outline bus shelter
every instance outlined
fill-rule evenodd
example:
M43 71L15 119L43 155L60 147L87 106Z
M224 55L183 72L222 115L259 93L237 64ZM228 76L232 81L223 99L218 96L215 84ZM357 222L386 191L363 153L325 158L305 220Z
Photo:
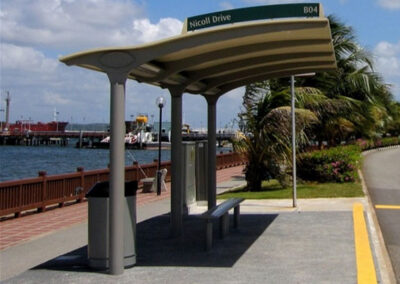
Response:
M147 44L133 46L104 48L89 50L62 57L60 61L68 65L74 65L104 73L109 77L111 98L110 111L111 143L110 148L110 211L109 215L110 229L110 274L123 274L123 232L122 213L124 194L124 155L125 85L127 78L149 84L168 90L171 96L171 235L176 236L180 235L182 229L183 207L183 186L181 180L183 173L182 146L182 97L184 93L203 96L207 100L208 122L208 208L216 206L216 105L219 97L236 88L255 82L272 78L287 77L303 73L329 71L336 69L336 64L329 23L328 19L324 16L321 4L315 3L274 5L229 10L186 18L181 35Z

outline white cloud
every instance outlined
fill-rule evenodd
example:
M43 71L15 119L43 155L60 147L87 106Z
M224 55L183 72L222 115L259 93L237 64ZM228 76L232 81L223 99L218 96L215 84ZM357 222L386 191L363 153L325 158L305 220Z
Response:
M400 41L396 43L392 43L383 41L376 45L373 52L375 57L375 62L376 70L383 75L385 82L392 85L392 91L397 100L400 101Z
M231 3L227 1L222 1L224 2L220 2L219 5L221 9L226 10L234 9L234 7Z
M297 3L309 2L311 1L305 0L242 0L246 3L253 4L261 4L265 5L280 4Z
M69 105L71 104L71 100L67 98L62 95L61 94L48 92L46 91L43 96L43 103L52 106L56 106Z
M109 82L106 75L76 67L68 67L58 61L57 57L61 54L65 55L76 51L104 46L134 45L180 34L183 24L180 20L172 18L164 18L154 22L145 17L145 11L133 1L121 0L87 0L83 1L73 0L0 0L1 58L1 91L10 91L12 99L11 106L11 120L29 117L37 121L50 121L55 106L60 113L59 120L78 122L109 122ZM166 120L170 119L170 96L168 91L152 86L129 81L127 85L126 106L126 118L141 112L158 115L155 100L157 96L164 95L168 101L163 115ZM187 122L193 127L207 126L207 105L205 99L200 96L184 95L184 111ZM235 90L223 96L218 105L218 127L236 117L241 101L242 92Z
M176 19L166 18L154 23L145 18L143 8L132 1L120 0L87 0L83 1L73 0L1 0L0 17L1 40L0 51L1 91L10 91L12 98L11 120L30 115L32 119L48 121L55 106L60 113L60 119L69 119L74 116L74 121L88 122L109 120L109 85L107 77L103 74L74 67L68 67L58 61L58 56L85 49L104 46L133 45L175 35L180 33L183 23ZM129 85L127 96L127 103L133 97L139 97L144 88L151 98L163 92L158 89L137 84ZM138 112L131 107L137 108L138 104L127 104L127 112ZM139 105L142 106L148 104L146 100Z
M2 70L19 70L22 76L28 72L37 72L50 73L54 71L58 64L57 60L45 57L43 53L30 47L25 47L17 46L13 44L2 43L0 46L1 52L1 61L0 65Z
M378 0L378 5L379 5L384 8L390 10L395 10L400 9L400 0Z
M375 55L380 56L388 57L388 56L392 57L395 56L400 53L400 41L396 44L389 43L389 42L384 41L378 43L374 50Z
M85 1L65 0L38 0L34 1L16 0L2 2L2 11L0 18L2 24L1 37L3 41L19 45L57 50L66 50L67 52L104 46L127 45L132 45L171 36L180 33L183 23L176 19L166 18L154 24L144 17L144 12L140 6L130 1L117 0L113 1L105 0L89 0Z
M170 18L162 18L157 24L153 24L147 19L141 19L133 21L133 31L135 34L136 39L140 42L149 42L163 38L164 38L179 34L181 32L183 24L182 22L176 19Z

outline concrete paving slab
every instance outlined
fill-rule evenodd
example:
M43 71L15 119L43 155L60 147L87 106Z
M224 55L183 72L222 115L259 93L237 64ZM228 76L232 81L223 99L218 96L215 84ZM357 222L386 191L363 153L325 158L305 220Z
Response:
M93 273L72 254L67 257L56 259L9 280L3 283L106 283L114 280L120 283L157 283L213 283L217 280L222 283L356 283L357 279L356 273L352 219L351 212L294 212L274 214L242 214L240 230L232 230L224 240L217 240L217 229L213 249L209 252L204 252L204 221L192 216L185 219L184 237L177 239L168 238L169 226L169 215L164 215L153 218L138 224L138 266L125 270L124 274L116 277L101 273ZM82 248L80 253L84 252L86 248Z
M244 177L238 177L229 181L222 182L217 184L217 195L229 191L234 190L238 188L246 185L247 183L244 179Z
M88 233L87 222L74 225L67 228L48 234L0 251L0 281L8 279L36 266L66 253L70 251L87 245ZM170 209L170 199L166 199L137 208L137 222L141 222L158 215L166 214Z
M367 199L363 197L358 198L326 198L304 199L297 199L297 208L292 208L292 199L278 199L260 200L254 199L252 200L248 199L242 202L240 208L242 213L262 213L266 214L270 213L293 212L309 212L332 211L351 211L354 203L361 203L366 206L367 204ZM207 210L206 204L193 205L190 209L190 214L199 214ZM219 200L218 203L223 201Z
M72 226L27 242L0 251L0 281L4 280L19 274L39 264L64 254L64 253L87 244L87 222L77 224Z
M214 229L214 248L209 252L204 251L205 234L204 221L192 215L184 219L184 233L182 238L174 239L169 238L169 213L170 200L166 199L150 203L138 208L138 238L137 265L119 276L111 276L103 272L94 272L87 267L87 238L84 234L87 230L87 224L81 224L80 232L76 233L70 228L59 234L65 239L57 239L57 234L50 234L48 240L34 240L24 246L7 249L7 253L17 261L10 262L2 260L2 269L8 269L8 264L19 266L19 270L14 270L10 277L35 265L34 261L24 267L18 260L29 254L37 254L46 247L49 252L55 246L61 249L51 256L45 253L46 257L39 261L43 264L7 280L3 283L107 283L111 282L124 283L213 283L217 281L221 283L357 283L352 212L352 204L358 202L367 205L366 198L340 198L338 199L298 199L298 208L291 208L292 200L246 200L241 207L241 227L237 230L232 230L224 240L217 239L218 229ZM243 177L239 177L217 184L221 192L244 184ZM199 213L205 210L207 206L196 206L191 212ZM76 242L71 248L69 243L71 237L76 237ZM4 251L0 251L0 257L4 255ZM369 226L373 226L372 222L367 222Z

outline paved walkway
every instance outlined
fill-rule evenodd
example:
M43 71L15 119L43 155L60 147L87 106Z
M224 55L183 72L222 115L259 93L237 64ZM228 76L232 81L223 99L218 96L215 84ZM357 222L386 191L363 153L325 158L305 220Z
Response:
M0 222L0 251L6 248L14 246L22 243L70 226L87 221L87 202L83 202L83 203L66 206L62 208L57 208L48 210L45 212L8 220ZM158 196L154 193L143 193L138 190L137 197L137 206L139 207L154 202L169 198L170 196L170 183L167 183L167 191ZM230 181L233 177L242 175L243 166L239 166L220 170L217 173L217 183L221 184L228 182L228 185L231 185ZM238 181L242 184L242 179Z
M367 198L305 199L298 200L298 208L291 208L292 200L245 200L241 207L241 221L239 230L232 230L224 240L217 239L218 230L214 230L214 238L213 249L209 252L204 252L204 221L192 215L184 217L183 235L179 238L168 238L170 229L168 189L161 197L151 194L154 201L146 200L147 194L138 194L137 257L137 266L125 270L124 275L112 276L101 272L93 273L87 266L87 228L85 203L30 216L24 219L32 218L64 212L60 220L66 219L67 210L72 210L71 215L85 215L75 224L64 223L59 229L50 226L47 232L39 232L34 239L29 239L0 250L0 279L7 283L133 283L213 283L217 280L221 283L357 283L366 272L360 267L358 254L360 250L372 252L372 267L367 272L376 273L378 282L387 284L378 241ZM218 183L219 191L227 190L244 182L234 177L241 174L241 167L218 171ZM196 206L190 210L194 213L204 211L206 206ZM22 222L24 218L7 221L3 223ZM367 241L368 232L372 241ZM81 206L83 212L76 213ZM356 215L355 207L360 209ZM365 216L361 213L365 210ZM356 229L356 225L362 229Z

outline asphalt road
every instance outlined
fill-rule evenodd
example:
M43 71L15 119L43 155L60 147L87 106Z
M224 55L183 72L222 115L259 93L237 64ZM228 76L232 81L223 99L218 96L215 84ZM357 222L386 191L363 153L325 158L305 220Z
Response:
M364 161L363 170L364 177L374 206L381 229L392 263L398 284L400 281L400 206L400 147L393 149L386 149L381 151L377 151L367 154ZM375 207L378 205L392 205L393 209L380 209Z

